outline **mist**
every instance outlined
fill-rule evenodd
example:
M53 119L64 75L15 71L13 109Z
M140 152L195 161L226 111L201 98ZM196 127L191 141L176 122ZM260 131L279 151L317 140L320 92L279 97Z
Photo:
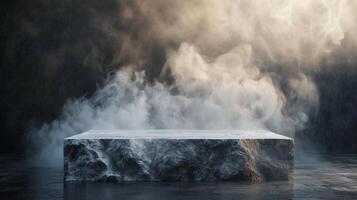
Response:
M158 0L154 2L138 1L118 1L114 14L106 16L102 13L93 18L91 22L102 35L90 46L90 52L83 61L87 65L101 68L104 63L101 40L111 43L113 55L106 65L114 70L92 95L67 101L59 118L30 131L31 152L36 152L35 157L38 163L61 166L63 138L91 129L264 129L293 137L298 132L305 129L311 117L318 113L320 102L319 90L313 78L327 67L333 72L341 70L335 65L344 55L348 62L353 62L357 42L355 37L357 16L354 12L357 7L355 1L280 1L243 1L230 0L222 2L217 0L199 1L170 1Z

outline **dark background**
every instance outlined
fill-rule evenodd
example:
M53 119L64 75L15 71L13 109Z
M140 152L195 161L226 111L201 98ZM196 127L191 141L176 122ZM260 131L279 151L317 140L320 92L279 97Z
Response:
M45 122L49 122L57 118L61 112L62 107L67 100L85 96L90 96L102 82L108 73L116 69L128 60L120 60L113 65L112 61L119 44L112 42L111 38L95 25L94 18L100 17L104 18L114 16L118 6L115 0L102 1L94 0L50 0L3 0L0 4L0 148L0 152L13 153L24 152L26 148L26 135L31 128L38 127ZM357 153L357 78L356 63L348 61L342 56L340 62L324 63L330 67L323 68L312 75L319 89L320 105L318 112L313 116L306 129L297 134L299 139L309 141L323 151L338 153ZM163 50L159 49L153 53L151 62L159 66L159 68L147 67L147 72L153 79L158 73L163 61ZM119 23L115 25L124 30L128 30L127 26ZM99 51L93 56L93 46ZM339 70L335 70L337 66Z

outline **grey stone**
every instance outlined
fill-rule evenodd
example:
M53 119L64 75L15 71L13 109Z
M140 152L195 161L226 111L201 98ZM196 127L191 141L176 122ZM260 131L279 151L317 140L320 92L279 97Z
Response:
M290 180L293 168L293 151L294 143L291 138L265 131L209 130L170 130L122 131L95 130L66 138L64 142L64 177L66 181L78 180L95 181L248 181L252 182L282 180Z

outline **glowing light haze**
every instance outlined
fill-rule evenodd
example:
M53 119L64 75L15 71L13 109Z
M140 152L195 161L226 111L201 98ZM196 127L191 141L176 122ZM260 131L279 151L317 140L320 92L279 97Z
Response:
M113 65L124 59L129 61L128 66L122 66L111 79L90 98L83 98L68 102L64 108L63 114L60 118L33 131L33 139L42 149L38 158L53 164L61 161L63 138L91 129L264 129L291 136L298 130L303 128L309 117L318 107L318 91L309 73L318 71L324 59L333 59L336 54L354 51L356 44L356 34L357 8L357 1L347 0L273 0L269 1L259 0L185 0L175 1L159 0L143 1L123 0L119 2L117 18L95 22L102 31L112 38L112 42L120 44ZM152 57L153 45L165 50L165 63L159 77L153 82L148 81L145 72ZM112 28L114 21L129 27L130 31ZM342 48L342 43L348 39L349 48ZM167 81L170 76L174 81Z

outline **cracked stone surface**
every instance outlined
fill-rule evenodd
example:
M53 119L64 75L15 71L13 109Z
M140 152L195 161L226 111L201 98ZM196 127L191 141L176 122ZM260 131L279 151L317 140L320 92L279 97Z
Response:
M252 182L282 180L288 180L292 178L293 162L294 141L290 138L266 131L245 131L227 130L221 131L195 130L172 130L122 131L94 130L67 138L64 142L64 177L66 181L84 180L89 181L248 181Z

